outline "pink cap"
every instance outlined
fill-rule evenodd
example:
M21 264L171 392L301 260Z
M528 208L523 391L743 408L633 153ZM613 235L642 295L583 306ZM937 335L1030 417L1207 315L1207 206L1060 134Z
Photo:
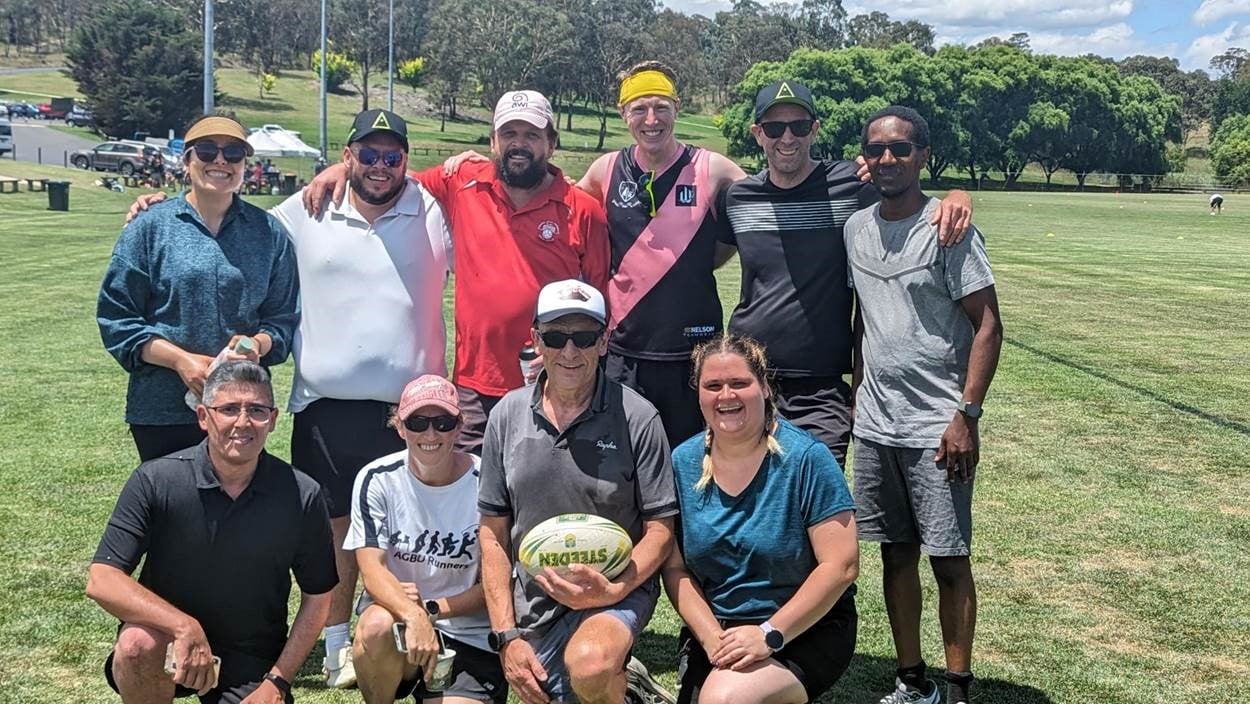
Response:
M457 417L460 412L457 388L445 378L435 375L424 375L410 382L403 391L399 404L399 418L402 422L420 407L435 406Z

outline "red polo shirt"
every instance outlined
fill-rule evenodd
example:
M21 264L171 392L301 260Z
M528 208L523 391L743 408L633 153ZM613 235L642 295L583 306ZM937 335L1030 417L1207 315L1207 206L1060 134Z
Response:
M518 364L518 353L529 339L538 292L547 283L576 277L605 292L609 278L610 250L603 208L593 197L567 184L560 169L549 167L555 177L550 186L519 209L514 207L500 182L493 162L471 162L463 164L454 175L445 176L441 165L412 175L440 202L452 230L455 280L455 349L454 382L486 395L499 396L524 384Z

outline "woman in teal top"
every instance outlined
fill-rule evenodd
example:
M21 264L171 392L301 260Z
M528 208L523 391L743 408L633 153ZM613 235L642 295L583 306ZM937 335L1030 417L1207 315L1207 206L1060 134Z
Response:
M298 283L294 254L283 227L268 213L241 200L236 193L242 180L244 157L253 153L243 126L231 118L207 115L187 129L185 158L191 185L188 193L155 206L129 224L118 238L97 299L97 321L105 347L130 375L125 415L143 462L197 444L205 436L184 397L189 389L198 395L215 355L245 336L252 337L253 354L245 357L268 366L285 361L298 318L297 303Z
M694 352L695 379L707 431L682 443L672 454L681 510L678 547L662 571L668 596L686 624L681 633L680 704L691 702L807 702L829 688L846 669L854 650L857 623L853 584L859 568L853 502L838 464L824 444L776 415L766 375L764 350L750 339L729 335L706 343Z

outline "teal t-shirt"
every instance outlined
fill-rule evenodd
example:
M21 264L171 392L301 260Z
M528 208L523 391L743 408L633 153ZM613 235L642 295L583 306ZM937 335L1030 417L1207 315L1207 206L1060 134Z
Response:
M789 600L818 564L806 529L840 512L855 508L838 462L822 442L782 419L775 435L783 451L780 455L768 454L751 483L737 496L728 495L713 482L701 491L693 488L700 476L705 447L702 433L684 442L672 453L680 506L679 545L688 569L701 586L716 618L731 620L762 620L770 617ZM852 598L853 588L843 598Z

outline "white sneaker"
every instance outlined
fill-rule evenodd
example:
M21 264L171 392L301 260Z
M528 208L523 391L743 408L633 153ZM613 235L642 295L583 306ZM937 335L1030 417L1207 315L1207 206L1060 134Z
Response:
M927 697L918 690L909 687L896 677L896 689L881 699L879 704L940 704L941 698L937 685L931 680L925 680L933 689Z
M644 664L632 655L626 665L627 683L627 693L626 700L627 704L675 704L676 697L657 683L650 675Z
M352 658L352 647L350 643L334 652L328 652L325 658L322 671L326 678L326 685L331 688L342 689L352 688L356 684L357 679Z

